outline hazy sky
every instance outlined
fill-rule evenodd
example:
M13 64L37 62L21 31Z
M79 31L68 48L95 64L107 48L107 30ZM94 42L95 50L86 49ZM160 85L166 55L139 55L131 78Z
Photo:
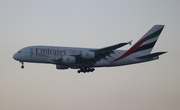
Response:
M179 46L180 40L180 9L178 0L90 0L5 0L0 0L0 74L0 110L180 110L180 62L179 58L180 54ZM23 70L20 68L21 64L12 58L13 54L23 47L33 45L47 45L66 46L85 47L100 48L122 42L133 40L133 44L155 24L164 24L165 27L153 51L153 52L164 51L168 51L168 53L161 56L159 60L140 64L120 67L108 68L98 68L95 72L88 74L77 74L77 70L56 70L55 65L45 64L39 64L25 63L25 67ZM127 49L131 46L126 46L121 49Z

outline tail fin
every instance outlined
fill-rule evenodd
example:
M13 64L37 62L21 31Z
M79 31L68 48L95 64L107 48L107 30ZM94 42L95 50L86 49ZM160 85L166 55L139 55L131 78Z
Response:
M139 40L130 50L134 52L132 53L138 53L136 52L143 54L150 54L155 44L159 37L159 36L161 33L164 27L164 25L155 25Z
M145 55L150 54L156 42L164 27L164 25L154 25L140 40L136 43L126 52L121 56L115 60L113 61L116 61L126 57L134 53L140 53L141 55Z

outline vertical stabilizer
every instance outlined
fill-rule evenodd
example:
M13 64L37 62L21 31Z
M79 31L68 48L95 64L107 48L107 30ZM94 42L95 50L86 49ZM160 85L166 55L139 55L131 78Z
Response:
M137 54L145 55L150 54L156 42L164 27L164 25L155 25L141 38L140 39L137 43L136 43L126 52L121 56L112 62L119 60L128 56L134 53L139 53Z
M155 44L159 37L159 36L161 33L164 27L164 25L156 25L152 27L139 41L132 47L132 51L134 51L134 53L140 52L142 54L147 54L151 53L152 50Z

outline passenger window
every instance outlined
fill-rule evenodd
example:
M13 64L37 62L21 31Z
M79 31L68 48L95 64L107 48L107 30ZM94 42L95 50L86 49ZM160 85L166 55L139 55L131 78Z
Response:
M21 51L18 51L18 53L21 53Z

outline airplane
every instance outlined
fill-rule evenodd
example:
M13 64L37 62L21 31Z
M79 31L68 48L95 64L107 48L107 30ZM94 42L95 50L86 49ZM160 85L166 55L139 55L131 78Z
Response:
M29 46L21 49L13 55L13 58L18 61L23 65L21 67L23 70L24 66L24 62L39 63L43 63L52 64L56 65L56 69L64 70L67 69L78 69L78 73L82 72L84 73L88 72L92 72L98 67L111 67L127 65L139 63L146 62L159 59L159 56L168 52L161 52L151 53L152 50L162 31L164 27L164 25L154 25L150 30L133 45L130 49L126 50L116 50L119 48L131 43L133 41L122 43L120 43L106 47L97 49L91 48L81 48L69 47L47 46Z

